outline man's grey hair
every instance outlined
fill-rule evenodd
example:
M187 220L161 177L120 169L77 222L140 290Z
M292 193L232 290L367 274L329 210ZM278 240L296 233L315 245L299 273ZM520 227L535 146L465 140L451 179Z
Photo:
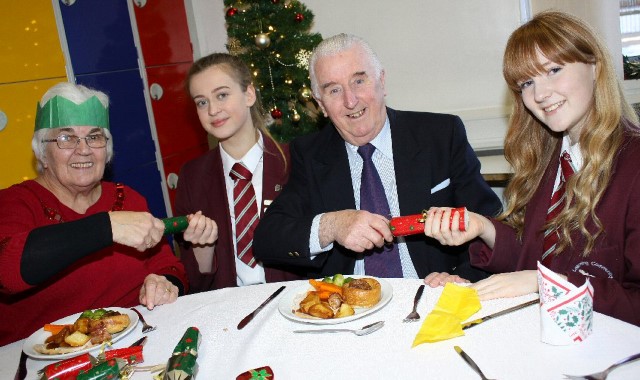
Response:
M109 98L105 93L80 85L67 82L61 82L50 88L42 97L40 101L41 108L51 99L56 96L60 96L77 104L81 104L95 95L106 109L109 105ZM37 161L37 169L38 173L42 173L44 169L45 153L45 143L42 142L43 139L49 139L51 131L56 129L44 128L34 132L31 145ZM106 149L106 163L109 163L113 157L113 140L109 129L101 128L105 135L108 139Z
M375 80L379 79L383 70L382 64L376 54L368 43L360 37L349 34L342 33L323 40L313 51L309 61L309 68L311 87L313 93L316 98L320 98L320 91L315 72L315 65L320 58L336 55L353 47L358 46L362 48L368 57L375 70Z

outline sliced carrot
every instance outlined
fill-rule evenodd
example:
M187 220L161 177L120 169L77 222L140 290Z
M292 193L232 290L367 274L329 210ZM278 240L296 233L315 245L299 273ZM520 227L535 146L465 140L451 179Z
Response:
M318 291L317 293L321 301L327 301L328 300L330 295L336 293L332 291L321 290L323 291Z
M70 325L65 325L49 324L45 324L44 327L44 331L51 332L53 336L54 335L58 334L63 328L67 326L72 326Z
M342 291L342 287L333 284L315 280L314 279L310 279L309 281L312 286L319 292L327 291L331 293L337 293L342 296L343 292Z

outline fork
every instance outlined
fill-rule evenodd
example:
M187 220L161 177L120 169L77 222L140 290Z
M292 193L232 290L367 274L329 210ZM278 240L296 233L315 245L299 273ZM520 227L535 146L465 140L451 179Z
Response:
M636 360L640 359L640 353L632 355L621 360L615 363L604 370L603 371L581 376L565 375L565 379L580 380L605 380L609 374L611 372L618 367Z
M413 309L411 313L402 321L405 322L414 322L419 320L420 318L419 314L417 312L417 306L422 295L425 287L424 283L418 289L415 296L414 301Z
M142 315L137 309L133 308L130 309L135 312L139 317L139 319L142 323L142 333L146 333L145 334L155 330L156 328L156 326L152 326L147 323Z

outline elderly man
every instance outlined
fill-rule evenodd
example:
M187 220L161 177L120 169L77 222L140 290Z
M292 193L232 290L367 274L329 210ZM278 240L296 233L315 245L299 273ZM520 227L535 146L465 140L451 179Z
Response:
M501 209L500 201L480 175L480 164L467 140L463 123L458 116L440 114L397 111L385 105L385 72L375 53L365 41L353 35L340 34L323 41L314 51L310 60L310 74L313 93L321 108L332 124L313 134L295 139L290 146L292 164L290 179L282 193L270 206L254 234L254 255L266 265L304 266L309 277L320 277L338 273L390 277L422 278L432 272L449 272L471 281L486 277L486 273L470 267L467 247L444 247L435 240L419 236L394 239L388 224L391 217L418 213L433 206L464 206L479 214L494 215Z

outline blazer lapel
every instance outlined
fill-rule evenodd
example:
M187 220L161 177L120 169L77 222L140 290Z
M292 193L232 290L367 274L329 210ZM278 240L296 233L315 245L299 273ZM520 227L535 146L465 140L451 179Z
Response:
M434 158L429 156L430 152L422 147L412 133L412 126L407 124L393 109L388 108L388 114L390 122L394 160L394 168L396 176L396 184L401 215L408 215L418 213L429 206L427 203L430 195L430 186L432 173L430 164L424 165L418 165L412 163L428 163L433 162Z
M344 140L338 133L333 125L329 125L324 128L330 128L327 142L324 149L319 149L317 154L313 159L311 163L312 169L322 202L328 211L350 209L355 209L355 202L349 164ZM308 186L314 186L315 184L309 182Z
M260 218L263 216L265 211L273 200L279 195L282 190L286 179L286 175L283 161L279 151L275 144L271 139L264 137L264 143L265 147L263 155L263 178L262 203L259 207Z

